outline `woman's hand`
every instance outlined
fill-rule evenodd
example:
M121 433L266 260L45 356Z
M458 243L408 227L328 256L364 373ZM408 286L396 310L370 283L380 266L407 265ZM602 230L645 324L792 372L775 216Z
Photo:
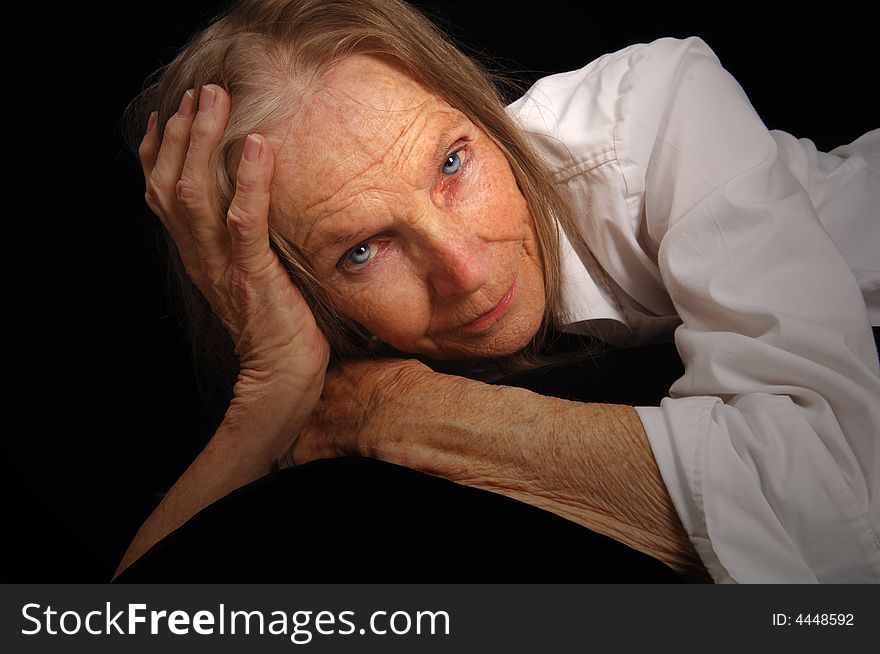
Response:
M248 136L236 174L236 191L228 210L220 206L214 184L213 157L223 134L230 111L229 95L218 85L207 85L201 89L198 112L193 90L187 91L177 112L167 122L161 142L153 114L139 151L146 182L146 202L172 235L189 276L213 308L233 340L241 368L232 403L242 406L266 396L269 388L277 389L299 408L292 417L287 441L270 444L275 458L288 448L292 437L311 412L320 394L330 350L309 308L275 253L270 249L268 232L269 192L274 160L269 141L258 135Z
M517 499L552 512L655 557L696 582L709 580L672 504L639 418L631 406L587 404L543 396L521 388L491 385L464 378L436 373L417 361L381 360L347 363L328 373L321 401L289 454L288 463L301 464L314 459L348 455L369 456Z
M140 528L117 568L117 575L151 547L201 509L234 490L269 473L290 447L320 397L329 356L329 347L308 306L270 246L268 234L269 192L274 163L272 147L263 136L249 135L237 170L235 195L228 210L221 209L213 184L212 158L226 126L230 105L229 97L221 87L212 84L201 89L200 110L196 113L193 90L186 92L178 112L168 120L160 143L155 115L151 115L139 152L146 181L146 201L173 237L186 270L231 335L241 365L232 403L216 433Z

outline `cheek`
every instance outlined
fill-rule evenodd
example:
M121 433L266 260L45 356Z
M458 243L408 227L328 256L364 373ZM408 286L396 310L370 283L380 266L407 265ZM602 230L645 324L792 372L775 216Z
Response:
M369 283L341 294L334 294L333 302L336 309L358 323L385 342L394 345L411 342L424 334L430 322L431 305L426 293L422 288L406 275L392 275L387 273L382 281Z
M458 197L460 210L471 216L471 222L481 224L486 235L496 240L518 239L523 237L523 228L529 225L527 207L505 158L499 153L484 157L474 166Z

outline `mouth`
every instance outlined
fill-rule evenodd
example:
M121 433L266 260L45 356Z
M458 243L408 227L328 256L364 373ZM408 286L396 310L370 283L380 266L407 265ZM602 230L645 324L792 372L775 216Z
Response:
M473 334L482 332L487 330L501 319L506 313L510 307L515 296L517 287L515 280L507 292L494 308L470 322L462 326L462 331Z

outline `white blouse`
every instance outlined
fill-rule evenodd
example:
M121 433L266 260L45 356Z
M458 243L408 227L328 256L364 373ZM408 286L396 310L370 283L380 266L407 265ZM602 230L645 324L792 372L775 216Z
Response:
M593 334L613 344L626 346L674 339L686 369L658 407L636 407L672 501L707 570L716 582L880 582L880 367L870 324L880 324L880 128L828 153L818 152L811 141L765 127L741 88L701 38L665 38L605 55L579 70L542 79L509 108L549 166L559 188L580 219L591 252L575 252L566 236L563 240L563 313L557 317L564 330Z

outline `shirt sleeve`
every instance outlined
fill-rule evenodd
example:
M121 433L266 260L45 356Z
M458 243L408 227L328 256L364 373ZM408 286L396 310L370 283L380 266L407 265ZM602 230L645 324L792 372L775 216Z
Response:
M615 137L622 170L631 188L645 188L641 241L651 241L662 281L681 320L674 339L686 369L659 407L636 407L668 490L690 538L715 582L880 582L880 510L878 506L880 383L877 354L860 288L843 255L823 227L809 195L779 156L778 146L737 83L702 39L660 39L636 53L617 106L621 122Z

